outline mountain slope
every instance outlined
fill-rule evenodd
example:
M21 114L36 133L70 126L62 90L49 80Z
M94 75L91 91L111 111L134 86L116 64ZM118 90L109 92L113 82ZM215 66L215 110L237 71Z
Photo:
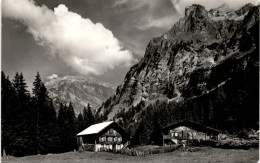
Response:
M86 105L90 104L92 107L94 112L98 107L100 107L101 106L103 101L104 101L110 96L114 94L115 90L115 86L112 85L104 82L100 82L94 79L89 77L73 76L64 76L66 77L61 77L53 79L49 81L45 84L49 92L50 97L53 99L57 107L60 101L66 104L70 102L71 101L73 105L76 115L82 112L83 108L88 106Z
M224 6L208 11L201 5L193 5L185 9L185 17L180 19L173 27L172 29L160 37L151 40L147 46L145 54L141 61L130 69L126 76L123 84L117 88L116 95L109 99L99 110L101 114L108 114L108 118L112 118L119 111L123 109L127 110L143 101L146 106L153 104L156 100L174 103L183 103L183 108L190 102L193 104L186 109L192 110L196 107L203 107L208 113L212 104L205 103L205 98L210 101L213 100L214 110L222 109L229 114L231 119L236 119L242 115L245 111L246 107L250 107L251 111L245 118L247 121L251 115L254 122L259 120L253 115L258 115L258 97L259 58L258 54L259 50L259 7L248 4L236 11L230 11ZM227 111L235 108L239 115L232 115L235 111ZM187 116L188 119L194 119L194 116Z

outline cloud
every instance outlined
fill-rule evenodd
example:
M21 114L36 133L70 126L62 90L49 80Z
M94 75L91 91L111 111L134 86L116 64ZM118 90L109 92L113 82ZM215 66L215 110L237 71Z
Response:
M230 8L234 9L238 9L247 3L251 3L255 5L256 5L260 2L257 0L209 0L211 1L205 0L171 0L171 2L173 6L178 12L179 14L184 15L185 9L187 7L192 5L193 4L200 4L204 6L208 10L216 8L224 4L227 4Z
M149 8L153 8L155 7L157 2L159 1L157 0L116 0L114 4L114 8L115 7L123 8L124 11L132 11L137 10L143 7L144 6L149 6Z
M159 19L147 18L144 24L138 26L138 29L143 30L145 30L153 27L160 28L165 28L172 27L174 23L174 21L175 23L177 19L173 16L168 16L170 17L159 18Z
M9 18L17 20L24 24L28 28L28 32L32 34L37 43L42 46L47 47L50 53L54 56L61 58L68 66L72 67L75 71L85 75L88 74L101 75L109 69L113 69L118 66L130 66L134 61L131 51L123 49L121 44L117 38L115 38L112 32L104 27L101 23L94 23L89 19L83 18L76 13L69 11L67 7L62 4L52 10L49 9L45 6L36 6L32 0L3 0L2 4L3 16Z
M247 3L251 3L257 5L259 0L201 0L116 0L114 4L114 8L121 12L125 12L134 13L139 12L138 17L135 17L135 27L141 30L146 30L152 28L161 28L168 29L173 26L176 21L183 16L184 16L185 8L194 4L200 4L206 7L207 10L218 7L225 3L233 9L237 9L241 7Z
M51 75L46 77L46 79L51 80L59 78L58 77L58 75L57 74L53 74Z
M114 4L114 8L115 8L120 12L127 12L132 13L134 14L138 12L139 13L138 17L131 17L136 21L135 23L135 27L140 30L146 30L152 28L159 28L168 29L173 26L173 25L179 18L178 13L176 16L176 12L172 7L171 2L168 0L116 0Z

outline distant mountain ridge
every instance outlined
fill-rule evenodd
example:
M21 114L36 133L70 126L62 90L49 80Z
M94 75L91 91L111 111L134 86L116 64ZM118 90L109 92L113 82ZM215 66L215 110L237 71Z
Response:
M259 79L259 6L255 6L251 4L247 4L240 9L235 11L230 11L224 6L207 11L202 5L193 5L185 9L185 16L178 21L169 31L160 37L152 39L147 46L145 54L139 63L130 68L124 80L123 84L117 87L116 94L104 103L99 110L100 114L107 114L108 119L112 119L116 113L122 110L126 111L130 108L136 106L142 102L147 106L154 103L158 100L168 102L178 103L182 102L184 107L189 103L193 104L189 108L192 112L193 107L203 108L207 113L211 111L224 109L223 114L231 121L235 121L246 112L246 106L250 107L250 112L244 119L256 124L259 111L258 110L259 97L258 93L259 87L258 83ZM187 119L198 119L198 117L187 115ZM202 122L206 117L200 117Z
M59 102L64 102L62 103L67 104L71 101L73 105L76 115L77 115L81 112L82 112L84 107L87 107L88 103L92 107L93 111L97 111L95 110L102 105L102 102L106 100L109 96L113 95L115 91L115 87L111 84L105 82L101 82L91 77L79 76L63 76L65 77L60 77L47 81L45 84L49 92L49 96L53 99L57 107L58 107Z

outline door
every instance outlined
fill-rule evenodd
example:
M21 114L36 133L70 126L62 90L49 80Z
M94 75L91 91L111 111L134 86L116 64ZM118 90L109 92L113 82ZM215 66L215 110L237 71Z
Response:
M116 148L116 144L113 144L112 148L114 152L115 151L118 150Z

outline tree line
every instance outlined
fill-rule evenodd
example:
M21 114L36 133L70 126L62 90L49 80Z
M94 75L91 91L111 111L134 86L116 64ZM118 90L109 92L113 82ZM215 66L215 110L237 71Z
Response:
M92 113L90 105L86 108L84 108L83 112L76 117L72 103L66 104L60 103L57 114L52 99L48 96L48 91L42 81L39 72L36 76L33 85L32 94L27 89L27 85L22 73L16 73L12 81L2 70L1 77L1 88L2 118L1 122L2 132L1 138L2 152L5 150L6 154L17 156L31 155L36 154L57 153L71 151L75 150L77 147L76 134L92 124L103 120L102 117L96 116Z
M169 104L165 102L156 101L157 102L146 107L145 106L144 102L139 103L137 106L129 108L127 111L123 109L116 113L114 119L118 121L118 124L124 128L129 133L132 138L132 145L162 145L162 128L179 121L185 119L184 112L181 107L177 106L178 104L173 103Z
M162 128L184 119L189 120L214 128L241 138L245 137L249 131L255 130L259 130L259 87L255 76L246 75L246 73L241 73L221 87L201 96L197 98L190 98L177 102L172 101L172 102L157 101L153 104L146 107L143 102L135 107L130 107L128 110L122 109L115 114L115 119L125 130L129 132L132 138L132 143L135 145L146 145L153 144L162 145L162 139L161 132Z
M57 114L52 101L48 96L48 92L41 79L39 73L36 75L33 87L32 94L29 93L24 79L22 73L17 73L11 82L2 71L2 94L1 98L2 102L2 148L9 154L18 156L34 154L39 154L70 151L76 149L76 134L92 124L106 120L111 108L107 110L102 115L96 114L94 116L89 105L86 109L76 117L71 102L68 105L60 103ZM123 108L115 114L114 120L129 133L132 138L132 144L136 145L161 144L162 142L161 129L166 126L184 119L190 120L196 122L237 135L252 129L257 130L259 125L258 114L259 116L259 98L257 81L252 79L248 81L246 77L240 78L241 75L227 83L223 86L213 91L198 98L193 98L178 102L165 102L159 101L146 107L143 101L138 105L127 110ZM111 98L104 104L108 105L112 100Z

